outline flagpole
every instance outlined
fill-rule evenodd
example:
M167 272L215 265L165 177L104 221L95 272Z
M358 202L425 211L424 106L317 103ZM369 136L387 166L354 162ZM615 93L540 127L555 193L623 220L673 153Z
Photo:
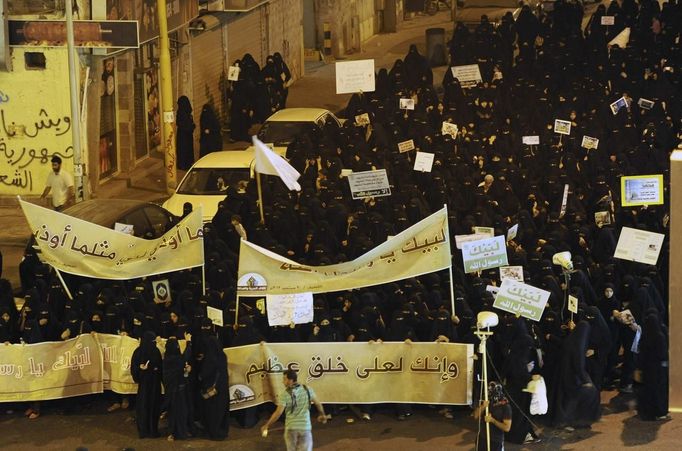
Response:
M238 294L236 297L236 306L234 324L235 328L237 327L238 323L239 310L240 298Z
M65 291L69 300L73 301L73 297L59 270L55 267L53 267L53 268Z
M452 255L450 258L449 272L450 282L451 313L453 317L455 314L455 304L454 287L454 283L452 267ZM446 220L445 227L447 242L450 247L449 223L447 212L447 204L444 204L445 211L446 215Z
M256 172L257 189L258 193L259 211L260 211L261 223L265 223L264 217L263 206L262 190L261 185L261 180L260 173Z
M202 294L205 295L206 295L206 285L205 268L205 264L202 264Z

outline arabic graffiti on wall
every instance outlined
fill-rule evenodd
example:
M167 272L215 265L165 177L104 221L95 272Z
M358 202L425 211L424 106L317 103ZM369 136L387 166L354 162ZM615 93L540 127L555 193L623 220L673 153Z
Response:
M15 64L14 72L2 74L3 88L0 92L0 195L36 195L42 192L51 168L51 158L56 155L62 158L64 170L73 174L73 152L71 131L72 123L70 112L69 92L66 50L41 49L46 56L46 70L27 70L23 64ZM12 56L18 60L24 58L22 50L17 49Z

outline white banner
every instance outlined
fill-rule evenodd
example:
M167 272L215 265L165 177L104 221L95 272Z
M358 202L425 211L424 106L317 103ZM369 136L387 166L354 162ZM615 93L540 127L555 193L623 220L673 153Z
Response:
M39 247L41 260L63 272L87 277L116 280L123 280L170 272L203 265L204 261L203 246L203 229L201 209L196 209L160 238L153 240L147 240L128 235L20 200L20 204Z
M462 248L462 253L465 273L472 273L486 269L499 267L508 265L505 236L501 236L463 243Z
M431 172L435 156L435 154L426 152L421 152L417 151L415 161L413 169L416 171L425 172Z
M447 212L444 208L435 213L352 261L333 265L319 267L303 265L251 243L241 240L240 249L237 289L240 296L259 294L290 294L310 292L315 293L330 292L383 284L441 270L450 267L451 259L447 218Z
M368 197L374 197L391 196L391 191L386 169L381 169L372 171L353 172L347 176L351 193L353 199L360 199Z
M482 78L478 64L473 64L469 65L455 66L451 67L451 71L454 78L458 79L458 80L463 88L469 88L474 86L477 84L482 82Z

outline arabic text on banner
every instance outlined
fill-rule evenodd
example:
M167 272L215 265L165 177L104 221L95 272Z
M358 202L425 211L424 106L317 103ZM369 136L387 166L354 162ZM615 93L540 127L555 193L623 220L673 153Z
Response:
M241 240L240 250L237 289L239 295L313 293L340 291L392 282L448 268L451 263L451 259L447 219L447 212L445 207L416 224L352 261L328 266L314 266L302 265L251 243Z
M496 237L466 242L462 244L462 253L465 273L471 273L487 269L508 265L506 245L505 237L501 235Z
M147 240L128 235L23 201L19 201L41 252L40 260L64 272L94 278L124 280L164 273L204 265L203 247L203 227L200 208L195 210L161 237L155 240Z
M515 281L511 279L503 279L500 287L494 302L493 307L510 313L516 314L535 321L540 321L551 292L549 292L532 286L527 284Z
M237 410L276 400L282 389L282 372L290 368L298 371L298 382L311 386L323 403L381 403L386 402L465 405L472 402L473 344L385 342L381 344L357 343L305 343L259 344L225 349L228 360L230 387L230 410Z
M15 345L0 346L0 402L46 400L78 396L103 392L103 364L98 342L94 335L87 334L65 341L23 345L19 344Z

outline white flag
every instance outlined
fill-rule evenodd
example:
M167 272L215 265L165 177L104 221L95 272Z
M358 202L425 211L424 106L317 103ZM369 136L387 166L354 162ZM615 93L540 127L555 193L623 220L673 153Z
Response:
M283 158L269 148L254 135L252 139L255 149L255 171L262 174L274 175L279 176L288 188L291 190L301 191L301 186L297 181L301 174L294 168Z

